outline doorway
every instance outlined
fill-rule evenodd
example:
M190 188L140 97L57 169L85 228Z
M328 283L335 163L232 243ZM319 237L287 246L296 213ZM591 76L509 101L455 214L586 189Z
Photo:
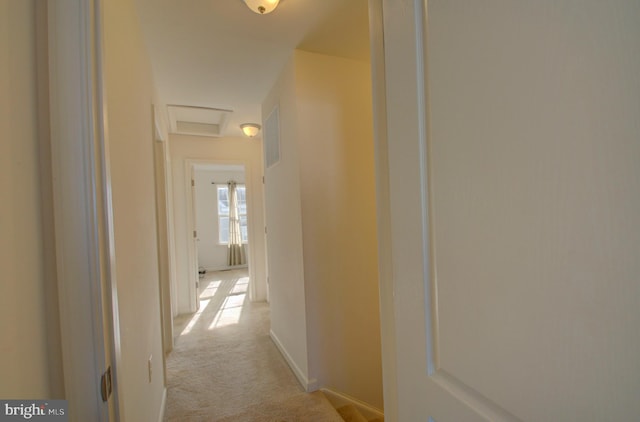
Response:
M194 164L193 169L193 197L194 221L196 236L196 263L198 270L199 278L210 272L244 268L248 268L249 259L248 254L250 239L249 239L245 169L243 165L223 164ZM234 213L234 207L238 219L242 252L241 259L233 263L229 263L229 242L233 237L230 228L230 218ZM230 183L235 183L236 200L232 202Z
M262 192L262 183L255 183L260 180L262 173L254 174L252 163L247 161L230 161L185 159L185 166L186 230L188 236L191 240L187 245L189 272L189 299L192 304L190 312L195 312L199 304L199 294L198 283L201 273L241 268L246 268L250 279L248 297L250 301L266 301L266 278L260 263L264 261L264 247L260 242L260 235L263 229ZM228 247L225 229L228 219L227 210L220 210L219 198L223 203L224 197L218 198L228 187L228 181L235 181L242 192L241 228L243 232L246 265L228 265L227 258Z

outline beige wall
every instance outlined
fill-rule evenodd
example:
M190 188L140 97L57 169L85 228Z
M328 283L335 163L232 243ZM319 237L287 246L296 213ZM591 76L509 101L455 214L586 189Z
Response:
M40 177L47 181L46 167L39 173L40 159L46 160L46 156L40 157L38 141L38 120L36 78L36 1L0 0L0 217L0 267L3 271L0 286L0 316L4 322L2 338L0 342L0 398L63 398L61 374L60 346L55 277L50 266L53 262L52 239L52 230L44 232L42 223L51 221L50 185L43 187Z
M377 407L382 408L382 390L374 182L373 129L369 63L297 51L263 108L263 116L279 101L281 124L281 162L267 172L267 208L269 237L291 230L302 230L302 262L294 262L299 244L292 244L282 252L284 256L275 256L277 250L283 248L283 242L275 242L270 248L270 267L272 307L272 327L278 336L287 336L295 318L305 318L307 326L299 330L301 338L283 342L285 347L300 347L298 342L307 337L308 374L317 384L351 396ZM295 206L298 200L300 215L283 221L269 216L283 213L283 197ZM295 278L285 274L288 268L303 268L303 278ZM279 309L279 297L287 307ZM284 272L276 275L278 267Z
M196 274L190 272L188 253L188 248L192 247L191 243L190 230L187 226L188 199L186 190L187 184L185 164L187 160L224 164L244 164L248 190L250 235L252 252L250 256L250 277L255 284L256 290L255 300L266 300L265 254L262 173L261 143L260 139L234 138L208 138L184 135L170 135L171 173L172 179L176 269L177 312L181 314L192 312L190 305L191 294L189 288L189 280L195 280Z
M307 387L316 381L309 379L307 344L305 290L303 265L302 236L302 219L300 189L300 175L298 154L297 103L295 92L295 64L292 58L287 64L262 106L263 119L267 119L277 106L279 110L280 162L265 170L265 210L267 225L269 288L271 307L271 335L284 353L301 383Z
M306 296L309 339L310 372L317 375L320 385L345 393L377 407L382 408L382 389L379 320L377 247L374 181L373 130L369 63L298 51L295 57L299 128L299 143Z
M153 91L150 67L138 30L139 26L131 0L117 0L104 3L106 93L108 105L108 133L110 150L116 263L116 280L118 288L119 316L122 352L120 379L123 419L129 421L158 421L164 391L163 358L160 319L159 281L156 224L152 111ZM152 359L153 379L149 382L147 364L150 355Z

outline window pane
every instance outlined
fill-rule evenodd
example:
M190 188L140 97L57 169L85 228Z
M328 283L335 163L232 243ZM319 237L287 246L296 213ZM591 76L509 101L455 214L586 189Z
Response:
M224 186L220 186L217 188L218 198L218 215L229 215L229 204L228 191L228 187Z
M219 243L223 244L227 244L229 240L229 217L225 217L221 216L220 218L219 216Z
M247 217L245 214L244 216L240 216L240 220L241 236L243 242L248 242L248 232L247 221Z
M247 214L246 201L246 188L243 186L237 188L238 210L239 215L245 215Z

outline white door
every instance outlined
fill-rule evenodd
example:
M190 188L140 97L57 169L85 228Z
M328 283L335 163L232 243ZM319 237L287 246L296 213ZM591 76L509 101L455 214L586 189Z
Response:
M640 146L640 3L635 0L544 0L534 1L468 0L383 1L389 181L392 284L392 310L381 315L395 324L383 337L384 353L394 361L385 367L385 383L397 382L387 420L452 422L473 421L636 421L640 419Z

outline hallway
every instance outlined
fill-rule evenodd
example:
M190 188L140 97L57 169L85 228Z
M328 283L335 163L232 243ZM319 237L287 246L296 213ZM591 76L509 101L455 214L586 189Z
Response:
M174 351L167 357L167 373L168 393L165 421L212 421L240 413L248 407L259 403L280 401L301 393L301 387L269 337L269 305L263 302L257 303L249 302L247 291L249 279L246 269L208 273L200 281L200 309L196 314L185 317L178 317L175 322L176 343Z

